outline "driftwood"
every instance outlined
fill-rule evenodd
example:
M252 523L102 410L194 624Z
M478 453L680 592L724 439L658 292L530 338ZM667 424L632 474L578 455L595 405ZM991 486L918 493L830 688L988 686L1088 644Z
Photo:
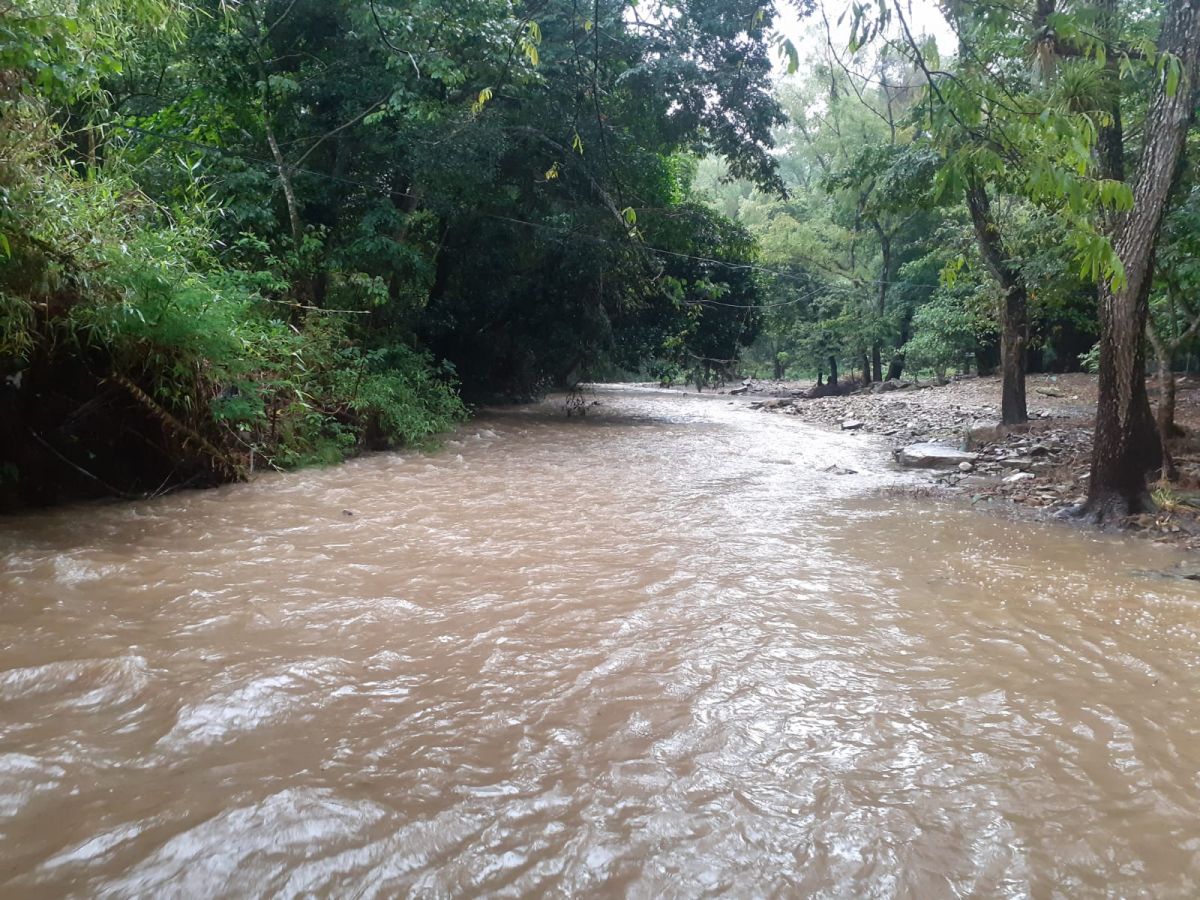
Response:
M124 387L130 394L170 431L182 437L182 444L185 448L191 441L207 454L216 469L224 475L234 480L241 480L245 477L242 469L223 452L197 431L181 421L163 407L138 386L123 375L115 374L109 376L109 380Z

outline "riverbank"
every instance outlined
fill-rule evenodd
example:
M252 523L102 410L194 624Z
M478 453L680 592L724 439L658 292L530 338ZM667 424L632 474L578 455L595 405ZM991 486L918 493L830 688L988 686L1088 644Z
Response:
M966 377L943 384L902 382L898 389L809 399L804 396L813 384L790 381L754 381L716 391L767 413L787 415L832 428L884 437L897 455L907 446L932 443L967 452L970 456L944 462L941 467L917 468L926 473L925 489L941 495L966 497L971 503L1044 519L1083 500L1086 494L1097 392L1096 376L1081 374L1032 376L1028 383L1029 424L1011 428L997 427L1001 380L993 377ZM1200 551L1200 379L1182 378L1178 381L1177 422L1186 432L1171 447L1180 476L1178 483L1155 485L1155 497L1161 508L1159 515L1138 517L1134 527L1155 540Z

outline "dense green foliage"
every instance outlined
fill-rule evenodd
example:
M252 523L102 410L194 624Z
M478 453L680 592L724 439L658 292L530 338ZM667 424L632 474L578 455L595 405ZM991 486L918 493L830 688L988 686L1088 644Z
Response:
M1119 177L1136 155L1137 124L1159 76L1169 82L1176 70L1154 51L1158 14L1134 7L1119 10L1107 57L1096 34L1100 6L1028 3L988 9L949 3L943 8L963 51L959 58L939 59L936 45L890 4L848 4L852 48L819 26L809 33L813 55L780 92L789 120L776 131L787 198L729 179L720 163L705 162L702 181L714 207L742 222L761 243L764 263L783 274L768 286L774 304L749 359L777 375L828 375L834 365L874 380L903 370L994 369L1000 362L1000 303L1004 290L983 258L964 199L965 186L976 183L989 195L1002 258L1030 289L1025 353L1031 370L1069 371L1096 357L1096 280L1121 281L1121 264L1105 234L1108 221L1132 203L1130 188ZM1198 222L1189 216L1195 197L1196 148L1193 140L1164 230L1151 306L1163 332L1179 338L1167 351L1180 364L1197 348L1193 288L1185 288ZM1114 92L1120 92L1127 133L1120 166L1103 161L1113 127Z
M1177 170L1132 174L1155 136L1142 127L1171 96L1195 97L1192 56L1163 22L1191 22L1184 0L1148 7L1111 1L941 5L959 46L946 60L897 3L848 4L849 48L829 20L811 32L808 61L772 29L775 7L756 0L345 0L20 0L0 0L0 471L10 494L45 500L44 486L137 493L186 482L240 477L253 467L336 460L364 448L419 444L465 415L466 400L524 399L589 378L634 376L700 384L730 378L741 365L846 384L955 369L1004 370L1006 422L1025 418L1024 371L1106 364L1096 347L1116 332L1103 313L1124 290L1136 294L1125 340L1141 348L1143 319L1163 372L1197 348L1198 331L1196 131ZM1149 208L1159 247L1122 248L1132 216ZM804 72L778 80L771 63L783 59Z
M736 174L769 189L778 188L770 132L783 118L770 86L769 14L750 0L691 0L653 4L549 2L382 0L330 4L320 0L108 0L69 7L32 0L4 11L0 43L4 130L0 162L0 363L4 477L30 500L53 496L47 485L137 493L188 480L238 477L254 466L333 461L364 447L419 443L464 415L458 396L524 398L601 373L643 372L703 378L733 361L755 332L759 281L742 267L757 251L746 231L691 198L695 153L718 152Z

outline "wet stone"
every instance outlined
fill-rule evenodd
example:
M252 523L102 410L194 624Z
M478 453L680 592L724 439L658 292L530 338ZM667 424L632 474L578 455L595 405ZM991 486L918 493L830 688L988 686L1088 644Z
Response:
M914 468L953 468L964 462L973 463L978 459L976 454L960 450L950 445L934 443L918 443L904 447L896 452L896 460L902 466Z

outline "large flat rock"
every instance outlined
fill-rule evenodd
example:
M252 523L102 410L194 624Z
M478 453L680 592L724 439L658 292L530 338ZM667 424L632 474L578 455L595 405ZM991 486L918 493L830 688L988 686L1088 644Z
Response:
M934 443L917 443L900 449L895 452L895 458L901 466L916 468L956 468L962 462L974 463L977 459L977 455L949 445Z

